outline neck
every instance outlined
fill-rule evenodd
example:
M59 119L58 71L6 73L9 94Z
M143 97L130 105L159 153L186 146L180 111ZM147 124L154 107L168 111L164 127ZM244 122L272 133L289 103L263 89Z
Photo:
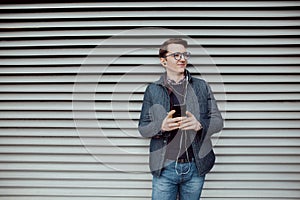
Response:
M173 74L167 73L167 77L172 80L176 82L177 83L185 77L184 73L177 74Z

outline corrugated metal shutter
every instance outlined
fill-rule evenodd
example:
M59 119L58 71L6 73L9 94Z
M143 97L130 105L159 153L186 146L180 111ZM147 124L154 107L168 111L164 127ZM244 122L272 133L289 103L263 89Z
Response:
M148 140L140 138L136 128L145 84L155 79L162 70L156 61L157 47L163 40L177 34L166 35L142 28L149 27L168 28L189 36L202 45L213 59L221 73L224 82L213 78L216 74L209 65L203 65L201 71L204 76L212 78L210 82L221 105L227 105L222 110L226 116L226 128L216 139L217 164L207 178L202 199L216 200L289 199L300 199L300 101L300 44L299 33L300 1L177 1L173 2L94 2L23 4L2 4L0 8L0 39L0 84L0 199L40 199L151 199L151 176L148 171ZM124 31L133 29L139 33L131 32L125 37L113 37ZM101 47L94 57L88 57L97 44ZM124 52L130 54L109 62ZM150 48L145 51L134 51L145 47ZM195 64L201 64L201 59L195 59ZM226 93L226 99L220 99ZM225 93L221 88L224 83Z

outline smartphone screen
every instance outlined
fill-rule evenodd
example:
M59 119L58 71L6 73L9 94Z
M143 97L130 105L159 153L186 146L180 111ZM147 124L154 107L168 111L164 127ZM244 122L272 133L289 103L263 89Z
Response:
M173 118L177 117L186 116L186 104L175 104L177 105L173 105L172 110L173 110L177 111L173 114Z

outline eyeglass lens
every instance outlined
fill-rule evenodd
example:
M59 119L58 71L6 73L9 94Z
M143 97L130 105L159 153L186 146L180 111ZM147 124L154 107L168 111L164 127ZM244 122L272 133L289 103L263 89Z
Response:
M177 52L175 54L174 52L174 57L176 60L180 60L183 56L184 59L189 59L190 55L190 53L189 52L179 53L181 52Z

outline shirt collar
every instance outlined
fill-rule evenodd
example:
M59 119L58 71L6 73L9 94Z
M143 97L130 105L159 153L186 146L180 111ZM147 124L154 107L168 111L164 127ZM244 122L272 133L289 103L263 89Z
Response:
M186 76L184 76L180 81L176 83L174 80L169 79L169 77L167 77L167 83L171 85L180 85L185 82L186 78Z
M161 78L153 83L160 85L165 86L167 85L167 76L165 71L164 74L160 77ZM185 73L188 78L187 79L188 82L191 82L192 80L192 78L188 70L185 70Z

